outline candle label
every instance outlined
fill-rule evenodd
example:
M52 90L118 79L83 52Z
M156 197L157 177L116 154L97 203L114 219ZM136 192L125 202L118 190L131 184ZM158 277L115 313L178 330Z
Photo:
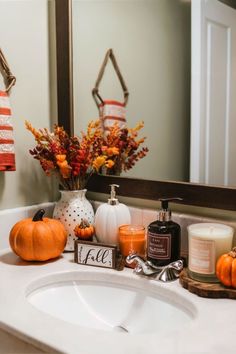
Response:
M147 240L148 240L147 249L148 257L155 259L158 259L167 260L171 258L171 234L164 234L166 235L161 234L157 234L149 232L148 231L148 235Z
M214 274L215 272L215 241L213 240L206 240L198 239L193 237L188 241L190 242L189 249L189 268L191 271L203 274Z
M74 259L76 263L80 264L108 268L116 268L116 259L117 247L104 244L100 243L95 243L88 241L75 240L75 250Z

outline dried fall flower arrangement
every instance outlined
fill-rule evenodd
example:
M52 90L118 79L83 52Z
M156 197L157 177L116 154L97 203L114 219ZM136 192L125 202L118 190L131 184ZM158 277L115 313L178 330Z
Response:
M54 126L53 132L49 132L48 129L41 129L37 130L27 121L25 122L26 128L33 134L37 144L35 148L30 150L30 154L39 161L46 175L56 174L62 187L66 190L73 190L84 189L90 176L94 173L116 174L131 169L139 159L143 158L148 152L147 147L139 148L146 138L137 139L138 131L143 127L143 123L138 124L135 128L130 129L126 128L119 128L118 124L114 124L104 136L100 120L89 122L86 133L82 132L80 137L74 136L69 136L63 127Z
M105 135L102 147L102 152L112 160L113 165L108 167L105 165L102 170L106 170L106 174L119 174L123 171L127 171L133 167L139 159L145 157L148 151L148 147L139 147L145 141L145 137L139 139L138 136L139 130L143 128L144 124L140 122L133 128L120 128L118 124L113 124L108 130L108 134Z

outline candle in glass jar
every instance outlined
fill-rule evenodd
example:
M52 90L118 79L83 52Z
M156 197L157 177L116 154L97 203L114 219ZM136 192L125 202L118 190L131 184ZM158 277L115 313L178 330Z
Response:
M119 227L119 245L120 251L123 257L127 257L129 254L133 253L137 253L140 257L145 257L146 251L146 242L145 227L141 225L123 225Z
M232 246L232 240L234 231L233 228L227 225L216 223L200 223L198 224L193 224L188 227L189 256L188 270L190 277L196 280L208 282L216 282L217 278L215 272L215 267L217 259L223 254L229 252Z

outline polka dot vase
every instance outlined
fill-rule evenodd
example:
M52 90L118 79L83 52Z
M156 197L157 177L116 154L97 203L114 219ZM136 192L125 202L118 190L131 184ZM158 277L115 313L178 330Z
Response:
M86 195L86 189L83 190L61 191L60 190L61 196L60 200L56 203L53 214L53 218L61 221L65 227L67 231L68 235L67 243L65 247L65 251L74 251L74 240L76 240L76 236L74 234L74 229L77 224L80 224L82 218L87 220L90 224L94 224L94 212L91 203L87 200Z

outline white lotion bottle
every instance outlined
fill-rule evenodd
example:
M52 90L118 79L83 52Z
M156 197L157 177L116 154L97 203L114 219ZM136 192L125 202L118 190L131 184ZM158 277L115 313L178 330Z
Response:
M131 222L131 217L130 212L128 208L125 204L119 202L116 196L116 192L115 188L120 186L115 184L111 184L111 194L108 202L103 204L99 206L95 214L95 231L98 241L98 242L105 243L109 245L118 245L118 230L121 225L130 224Z

